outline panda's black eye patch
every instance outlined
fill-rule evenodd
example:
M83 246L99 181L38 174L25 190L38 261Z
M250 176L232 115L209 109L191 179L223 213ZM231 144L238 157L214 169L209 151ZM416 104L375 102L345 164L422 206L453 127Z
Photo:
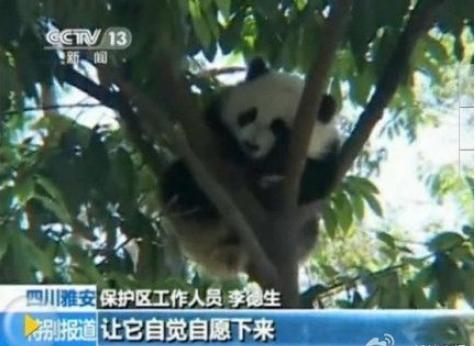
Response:
M270 126L273 133L276 137L278 137L286 134L288 130L288 129L284 121L280 119L273 120Z
M239 114L238 119L238 124L241 128L242 127L250 123L255 121L257 117L257 108L255 107L250 108L250 109Z

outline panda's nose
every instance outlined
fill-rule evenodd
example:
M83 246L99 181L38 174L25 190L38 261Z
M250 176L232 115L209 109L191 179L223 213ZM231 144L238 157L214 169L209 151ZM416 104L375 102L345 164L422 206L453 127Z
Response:
M244 144L247 149L252 152L257 151L259 148L259 146L251 142L247 141L245 141Z

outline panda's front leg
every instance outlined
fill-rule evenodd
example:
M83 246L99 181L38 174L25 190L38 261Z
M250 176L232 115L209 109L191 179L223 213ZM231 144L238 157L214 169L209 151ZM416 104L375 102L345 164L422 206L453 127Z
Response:
M212 219L218 216L217 210L203 191L198 184L183 160L178 160L169 167L161 178L161 200L164 204L164 208L180 215L185 218Z
M312 202L316 200L326 198L330 193L334 185L337 176L338 162L338 143L335 142L331 151L326 154L325 156L318 159L307 159L307 160L300 186L299 204L303 204Z
M327 197L334 185L337 174L338 164L338 156L340 144L338 133L332 121L335 115L337 108L336 100L330 95L326 94L322 98L313 133L305 168L302 177L300 187L299 203L307 203Z
M317 120L323 123L324 124L326 124L332 120L335 114L337 109L337 105L335 100L332 95L326 94L324 95L323 95L319 110L317 114Z

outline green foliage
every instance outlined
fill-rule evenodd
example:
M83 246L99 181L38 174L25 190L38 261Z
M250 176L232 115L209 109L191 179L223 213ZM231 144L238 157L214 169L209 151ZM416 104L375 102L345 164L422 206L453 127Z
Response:
M462 211L467 215L469 219L473 219L473 197L474 193L473 188L473 172L459 172L457 169L450 165L444 165L436 170L425 175L424 178L426 184L432 196L440 203L450 198L454 200Z
M386 232L380 232L376 234L376 239L389 248L397 250L397 262L375 271L361 266L356 275L352 277L339 276L339 270L327 265L322 265L323 273L331 277L337 277L338 281L328 285L318 284L305 292L303 297L312 304L318 301L322 304L336 304L340 307L351 308L399 308L406 309L455 308L462 300L473 307L473 228L465 226L463 232L448 232L439 234L428 240L425 246L428 253L421 257L414 256L412 251L403 252L400 245L401 241ZM336 293L346 291L347 300Z
M367 207L378 216L382 217L383 211L381 206L376 196L379 192L376 186L369 180L365 178L354 176L348 176L338 189L333 193L330 201L323 210L322 215L326 231L331 238L334 238L337 233L347 234L350 230L354 222L363 220L365 213Z

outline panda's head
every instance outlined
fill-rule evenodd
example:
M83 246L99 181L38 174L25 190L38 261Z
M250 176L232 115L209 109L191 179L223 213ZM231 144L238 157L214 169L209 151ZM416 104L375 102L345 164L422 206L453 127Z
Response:
M287 133L292 124L304 85L303 79L293 75L269 70L262 59L255 59L250 64L245 82L230 89L222 101L221 119L234 137L240 148L248 158L256 160L264 158Z
M290 133L304 87L304 80L298 76L287 73L270 70L261 58L256 58L250 63L245 81L229 89L220 101L219 114L219 122L225 125L225 131L229 131L233 141L233 145L239 147L239 154L254 161L261 161L268 158L283 155L289 145ZM333 120L336 109L336 103L332 96L324 95L319 108L316 112L316 118L309 147L308 157L315 159L325 156L338 140L338 132Z

